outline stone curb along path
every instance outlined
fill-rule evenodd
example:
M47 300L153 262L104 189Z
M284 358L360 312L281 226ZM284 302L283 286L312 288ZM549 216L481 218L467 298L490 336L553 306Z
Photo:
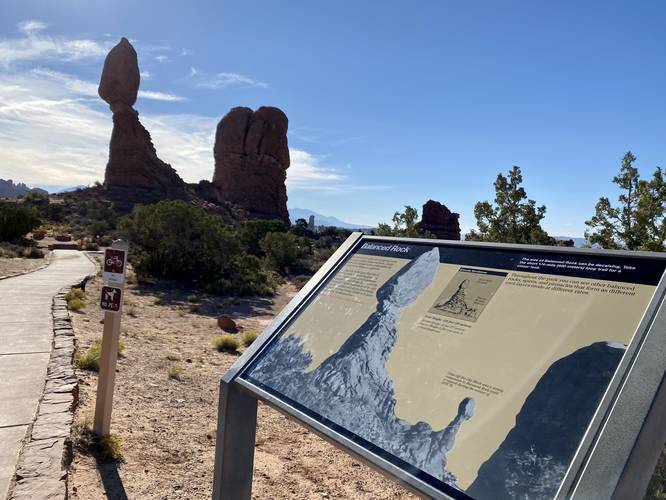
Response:
M38 498L63 499L67 498L67 466L71 456L69 436L78 394L78 385L76 375L72 364L75 347L74 334L65 296L70 287L65 287L54 297L52 308L54 339L47 370L46 382L35 421L21 455L15 476L16 481L9 499L16 500L33 500Z

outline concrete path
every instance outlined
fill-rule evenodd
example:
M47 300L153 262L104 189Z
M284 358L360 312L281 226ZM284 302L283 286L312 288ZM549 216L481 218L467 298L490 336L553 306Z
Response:
M0 499L6 499L10 482L13 476L22 442L28 426L33 421L43 389L53 336L53 325L51 313L52 298L62 287L78 283L87 275L96 272L97 268L82 252L67 250L55 250L48 268L0 281Z

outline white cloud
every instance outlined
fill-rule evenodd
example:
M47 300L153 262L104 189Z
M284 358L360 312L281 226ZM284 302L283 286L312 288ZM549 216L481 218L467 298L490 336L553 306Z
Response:
M146 91L139 90L138 96L142 98L161 101L167 101L172 102L183 101L187 98L180 96L163 92L146 90Z
M19 31L29 36L34 34L47 28L47 24L43 22L36 20L26 20L18 23L17 27Z
M30 72L34 77L46 79L59 83L66 89L77 95L89 97L98 97L98 84L91 82L82 80L68 74L47 69L37 68ZM147 90L139 90L138 97L145 99L172 102L186 101L185 97L180 96L170 93Z
M113 44L107 41L99 41L82 38L72 38L46 35L39 33L46 28L45 24L39 21L30 20L19 23L18 27L25 37L0 39L0 65L6 68L20 62L31 61L35 62L54 61L60 62L86 60L100 59L104 57Z
M148 71L141 71L140 74L141 79L150 79L152 76L152 74Z
M254 88L267 88L270 86L266 83L237 73L223 72L212 75L206 75L192 68L190 74L190 76L200 75L199 81L195 85L198 87L214 89L223 89L229 87Z
M62 73L44 69L36 69L28 72L8 74L0 74L0 178L11 178L33 185L50 185L63 186L86 185L103 179L112 127L112 117L105 104L96 95L96 85ZM160 158L172 165L186 182L196 182L202 179L211 179L214 171L213 147L215 130L219 118L190 114L151 115L141 114L142 123L150 132ZM350 186L347 176L322 164L323 158L299 149L290 149L291 165L287 172L288 192L311 190L340 193L365 188L362 186Z
M338 173L335 169L328 168L321 166L319 158L305 151L291 148L290 151L290 160L291 165L287 171L287 187L291 190L333 189L337 185L348 178Z

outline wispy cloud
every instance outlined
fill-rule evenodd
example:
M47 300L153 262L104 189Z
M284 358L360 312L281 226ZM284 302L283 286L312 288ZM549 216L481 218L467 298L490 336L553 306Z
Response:
M163 92L146 90L145 91L139 90L138 94L140 98L143 98L153 100L172 102L184 101L187 100L185 97Z
M18 23L17 27L19 31L29 36L34 35L34 34L47 28L47 24L41 21L35 20L26 20Z
M202 88L215 89L223 89L231 87L250 88L267 88L270 86L266 83L241 74L229 72L221 72L213 75L209 75L194 68L191 68L189 77L196 78L195 86Z
M290 155L291 164L287 172L287 185L290 190L308 190L328 188L335 184L339 184L347 179L347 176L341 174L334 169L323 166L321 164L320 158L306 151L290 148Z
M79 96L94 97L98 97L98 84L91 82L82 80L68 74L47 69L37 68L29 72L35 77L49 80L60 83L66 89ZM161 101L173 102L186 101L185 97L180 96L170 93L148 90L139 90L139 97L145 99Z
M100 41L84 38L75 38L59 36L52 36L40 33L47 27L43 22L35 20L28 20L18 24L18 29L25 36L14 38L0 39L0 64L6 68L14 64L27 61L40 62L51 60L56 60L60 62L98 59L103 58L111 47L113 43L106 41Z

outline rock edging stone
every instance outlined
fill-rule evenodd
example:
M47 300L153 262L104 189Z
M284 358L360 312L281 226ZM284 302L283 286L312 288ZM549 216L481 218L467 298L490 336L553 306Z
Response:
M9 499L14 500L67 499L67 470L71 456L71 446L69 439L74 410L78 399L78 382L72 363L75 347L75 337L65 298L66 294L70 287L65 287L58 292L53 300L52 311L54 336L44 389L37 414L21 454L15 475L14 487Z

